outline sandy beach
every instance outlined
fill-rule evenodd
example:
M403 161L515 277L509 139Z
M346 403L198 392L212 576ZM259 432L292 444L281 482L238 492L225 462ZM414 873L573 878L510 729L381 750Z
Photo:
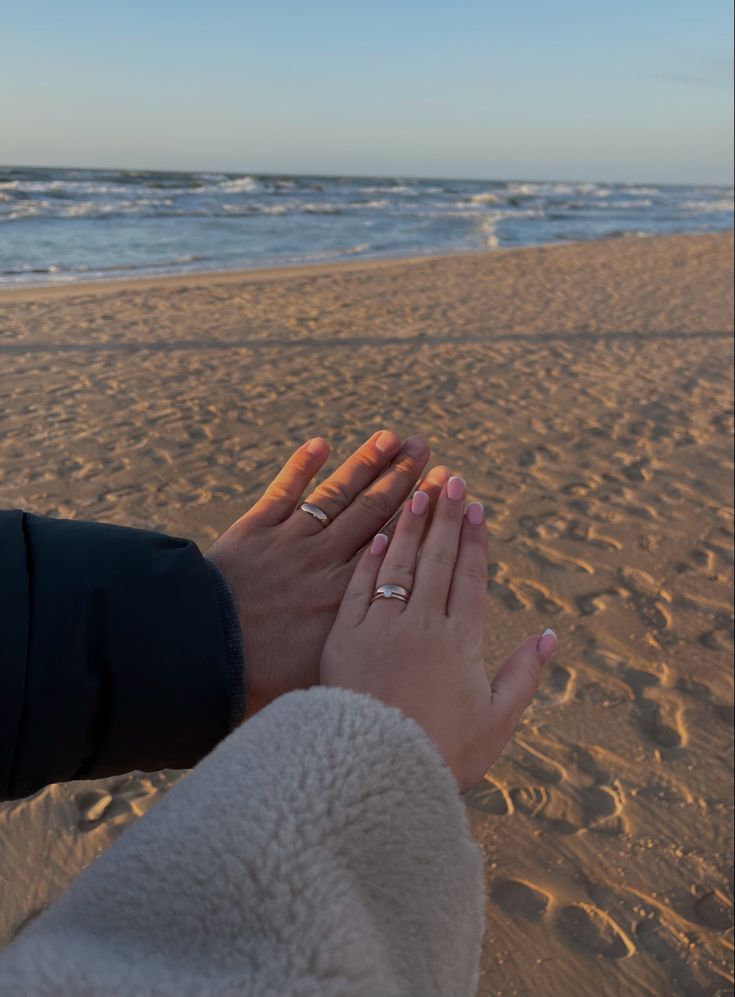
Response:
M204 548L251 503L291 449L312 435L322 434L334 444L329 470L369 433L383 426L428 436L434 460L466 476L471 496L486 504L491 534L487 661L491 673L520 638L551 626L561 645L509 750L466 800L473 830L486 855L488 899L481 997L701 997L732 992L733 900L731 810L733 587L732 237L730 233L604 241L407 260L15 290L0 294L0 504L54 516L104 520L192 537ZM28 800L0 806L0 946L34 916L124 828L151 807L179 773L156 773L50 787Z

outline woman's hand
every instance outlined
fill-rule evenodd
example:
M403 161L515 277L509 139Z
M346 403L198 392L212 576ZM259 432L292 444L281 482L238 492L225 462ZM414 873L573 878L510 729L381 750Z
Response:
M207 554L225 576L237 604L246 650L247 716L251 716L281 694L318 683L320 655L362 548L396 513L418 479L429 457L429 447L421 437L412 437L402 445L397 434L386 430L376 433L307 497L330 518L326 527L299 507L302 493L329 456L329 445L319 437L302 445L286 463L259 501L217 540ZM423 487L435 500L449 472L444 468L434 468Z
M553 631L526 639L516 648L491 682L486 674L483 650L487 591L487 533L482 505L471 502L465 511L465 483L455 476L443 487L425 540L421 546L431 502L417 493L404 509L389 547L387 538L378 534L359 561L322 654L320 673L322 682L370 694L417 720L437 746L463 792L471 789L501 752L535 693L542 667L557 647ZM410 593L407 604L395 598L370 601L377 586L390 583L402 586Z

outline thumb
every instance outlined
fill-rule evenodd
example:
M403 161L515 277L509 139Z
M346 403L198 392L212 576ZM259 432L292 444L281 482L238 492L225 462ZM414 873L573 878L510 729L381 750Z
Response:
M520 643L502 665L491 684L493 694L492 707L494 735L498 740L496 758L512 734L522 714L533 698L539 683L543 666L550 658L557 648L558 640L553 630L547 629L543 634L530 637Z

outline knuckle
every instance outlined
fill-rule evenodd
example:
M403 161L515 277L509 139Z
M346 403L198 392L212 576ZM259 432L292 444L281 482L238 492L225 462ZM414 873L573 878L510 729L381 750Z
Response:
M345 483L338 479L329 479L319 486L317 500L324 499L331 501L343 506L347 505L350 500L350 493Z
M355 588L349 591L345 594L344 599L350 603L358 606L362 605L369 596L369 592L362 588Z
M390 469L390 473L398 475L399 477L408 478L412 481L417 480L418 474L416 467L416 458L408 456L403 458L392 465Z
M385 494L380 492L366 492L361 495L360 502L363 507L368 513L372 513L384 519L388 519L392 515L395 510L393 504Z
M472 582L480 584L484 586L487 582L488 578L487 564L483 562L472 564L468 564L458 567L457 574Z
M445 521L453 523L462 518L464 511L464 507L462 502L453 501L448 499L438 501L435 514L435 518Z
M296 454L287 464L289 471L294 472L299 475L304 475L309 473L309 460L302 454Z
M412 578L414 570L414 563L400 559L390 563L389 570L392 576L404 579L408 579Z
M353 456L350 469L354 471L364 470L372 474L375 473L378 467L378 462L372 454L358 452Z
M423 551L421 557L425 561L436 566L445 567L450 567L454 565L455 561L455 553L442 549L432 549L430 548Z
M289 485L283 481L273 481L267 490L267 494L270 499L277 501L291 500L293 497L293 491Z
M523 657L520 664L520 669L524 674L527 697L530 699L535 692L540 682L540 668L534 663Z

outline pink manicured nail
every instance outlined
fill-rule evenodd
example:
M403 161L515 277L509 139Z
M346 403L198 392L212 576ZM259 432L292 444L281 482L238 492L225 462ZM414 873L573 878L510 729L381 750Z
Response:
M457 476L453 476L449 478L447 485L447 495L450 500L457 501L463 500L465 496L466 483L463 478Z
M429 503L429 497L427 493L420 491L416 491L412 497L410 505L411 512L417 515L422 515L428 507Z
M481 525L484 519L484 508L482 504L478 502L472 502L467 506L466 513L469 523L476 526Z
M316 456L321 456L327 451L328 445L324 439L317 437L308 441L306 449L309 454Z
M543 633L537 644L537 653L545 664L553 654L556 649L558 641L556 634L552 629L547 628Z
M384 553L388 545L388 536L382 533L378 533L373 539L370 548L370 554L374 556L379 556Z
M389 431L381 431L374 440L374 445L380 452L385 453L395 449L399 441L395 434Z

